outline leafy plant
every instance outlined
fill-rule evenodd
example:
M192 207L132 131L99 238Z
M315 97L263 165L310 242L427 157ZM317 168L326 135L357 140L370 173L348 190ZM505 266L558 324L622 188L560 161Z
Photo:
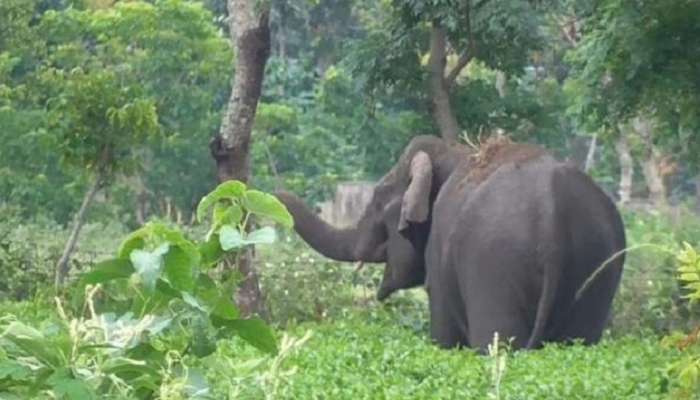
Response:
M224 276L221 283L209 277L213 267L227 253L235 253L252 244L272 243L276 232L269 226L246 232L253 214L290 228L293 222L285 207L275 197L246 187L243 183L233 181L222 184L201 200L197 214L203 220L212 209L212 227L204 240L197 242L189 239L177 228L156 222L150 223L127 236L120 246L116 257L99 263L81 277L75 299L82 305L75 313L69 313L61 300L56 299L58 319L44 326L34 327L9 316L2 319L0 342L4 354L0 354L0 394L35 397L80 398L150 398L157 393L171 399L174 392L201 399L209 390L194 377L203 375L199 370L188 368L187 357L202 358L214 353L219 339L237 336L266 353L277 354L276 339L269 327L259 318L241 318L232 297L236 284L236 276Z
M687 330L692 328L692 321L698 317L697 310L693 310L683 298L682 288L677 279L677 263L675 255L682 250L679 244L685 242L693 243L700 242L700 226L696 217L687 210L679 209L677 213L622 210L626 228L627 247L635 249L626 253L624 270L620 287L615 297L612 317L611 330L615 335L631 334L648 331L660 334L667 334L674 330Z
M293 337L301 337L310 329L313 333L301 351L293 352L284 361L282 371L298 370L295 374L282 376L277 382L277 399L488 399L493 390L491 375L493 359L466 349L444 350L431 343L428 330L419 332L397 322L402 318L423 319L424 310L390 306L349 309L342 317L289 326L284 332ZM678 355L678 350L660 347L656 337L630 337L607 339L595 346L574 345L564 346L549 346L537 351L514 352L508 356L506 378L500 381L501 399L535 400L544 399L560 400L635 399L662 400L667 394L667 384L662 371L664 365ZM212 357L206 360L213 391L217 399L262 399L273 389L259 384L259 376L245 374L245 366L253 363L260 372L270 369L274 360L269 358L259 365L260 355L249 347L240 348L237 339L221 345Z
M675 399L693 399L700 391L700 325L687 335L676 334L665 339L666 344L674 344L683 352L681 357L669 365L669 373L677 386L676 390L672 393ZM700 255L689 243L684 243L684 247L678 254L677 258L678 264L679 279L687 293L684 297L694 305L700 304Z

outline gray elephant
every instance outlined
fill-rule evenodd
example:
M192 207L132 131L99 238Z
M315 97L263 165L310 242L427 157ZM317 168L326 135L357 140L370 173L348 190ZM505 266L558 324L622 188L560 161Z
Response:
M540 147L501 140L486 142L477 152L459 144L450 144L434 136L419 136L411 141L396 164L375 186L372 199L355 227L340 229L323 222L295 195L283 191L276 193L295 218L295 229L306 242L322 254L335 260L387 263L377 298L382 301L395 291L425 284L429 298L431 337L443 347L466 346L485 350L497 331L502 339L512 338L514 348L538 348L545 342L567 342L576 338L590 344L598 341L606 324L613 298L619 284L624 260L625 236L623 224L615 205L588 176L568 164L559 162Z

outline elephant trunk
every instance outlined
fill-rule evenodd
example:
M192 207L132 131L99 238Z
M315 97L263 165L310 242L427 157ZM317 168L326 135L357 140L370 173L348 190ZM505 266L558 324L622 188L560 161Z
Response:
M300 198L293 194L285 191L279 191L274 193L287 208L294 218L294 226L297 233L314 249L326 257L339 261L385 262L385 246L371 246L362 239L363 234L357 225L351 228L337 228L324 221L312 211L308 207Z

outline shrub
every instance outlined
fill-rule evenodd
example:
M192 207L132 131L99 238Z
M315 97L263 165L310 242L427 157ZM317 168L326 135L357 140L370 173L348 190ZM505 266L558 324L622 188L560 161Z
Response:
M657 211L651 212L635 212L623 210L627 236L627 246L632 249L627 253L621 285L614 302L611 328L614 334L621 335L644 331L648 331L663 334L676 329L685 329L692 325L694 319L700 315L688 307L688 303L682 297L681 288L676 278L676 255L681 250L680 242L700 243L700 222L696 215L685 209L677 209L675 214Z
M69 233L65 228L52 221L42 218L37 218L29 222L24 222L22 216L8 208L0 207L0 265L3 277L0 281L0 300L25 300L31 298L37 291L47 289L53 284L54 274L54 267L61 254ZM83 271L91 265L106 258L116 250L117 244L113 238L125 235L126 229L118 223L96 223L86 224L83 229L84 234L71 261L73 271L78 272Z
M674 345L683 352L681 357L669 365L669 373L673 380L674 386L672 393L674 399L694 399L700 392L700 325L696 321L696 325L690 334L686 335L676 333L666 338L664 342L668 345ZM687 293L684 297L690 300L690 305L696 307L700 301L700 254L692 247L688 243L684 243L684 248L677 254L678 268L678 278Z
M261 249L259 256L262 289L266 296L266 304L273 320L282 325L292 322L315 321L342 315L345 310L365 304L372 301L377 282L380 277L378 269L369 266L357 272L352 264L333 261L315 253L295 235L286 238L276 249Z
M417 331L396 321L423 319L422 311L403 307L404 303L400 302L384 307L348 311L342 319L305 323L289 327L287 334L302 339L310 329L313 333L301 351L293 351L282 361L277 378L277 399L488 399L494 388L491 373L493 360L468 349L443 350L432 343L427 332ZM567 400L629 399L662 400L668 394L662 366L679 355L675 349L661 348L655 338L624 337L613 340L607 339L596 346L570 346L550 345L541 350L515 352L507 355L508 359L499 384L501 398L523 400L556 399ZM237 346L238 338L220 346L212 357L207 359L209 381L214 382L212 392L217 399L264 399L271 389L259 383L260 375L242 370L246 365L260 372L269 370L276 359L262 356L251 349Z
M268 226L248 232L249 216L257 215L290 228L292 220L283 205L272 196L246 188L241 182L226 182L201 200L197 213L201 220L213 208L212 229L200 243L189 240L179 229L159 223L150 223L129 235L121 244L115 258L102 261L81 277L71 302L81 304L72 311L59 297L55 299L56 312L42 323L27 323L9 313L0 320L0 397L93 399L100 398L201 398L209 393L201 372L191 368L190 359L206 357L216 351L218 339L236 335L263 351L277 353L276 338L260 318L241 318L231 298L237 281L235 274L223 274L221 283L209 277L211 270L227 253L235 254L252 244L272 243L275 239L275 230Z

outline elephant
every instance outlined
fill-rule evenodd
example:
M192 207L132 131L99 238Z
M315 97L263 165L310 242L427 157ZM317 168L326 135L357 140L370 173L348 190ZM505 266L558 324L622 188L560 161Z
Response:
M424 285L428 295L431 337L441 347L471 347L485 352L497 332L500 338L510 339L513 348L535 349L547 342L583 341L586 345L598 342L609 318L612 301L620 281L624 262L625 234L623 223L615 204L587 175L568 163L559 161L539 146L500 139L486 141L478 149L426 135L413 138L391 170L376 183L371 199L359 221L349 228L337 228L323 221L295 195L286 191L276 193L294 218L296 231L309 245L323 255L336 260L386 264L377 297L380 302L396 291Z

